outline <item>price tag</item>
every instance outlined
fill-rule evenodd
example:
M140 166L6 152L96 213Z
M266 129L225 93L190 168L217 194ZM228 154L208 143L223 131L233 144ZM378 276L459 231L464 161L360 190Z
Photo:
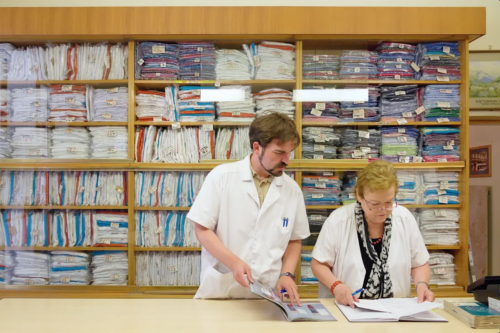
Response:
M425 107L423 106L421 106L415 110L416 114L419 115L425 111Z
M103 115L102 113L102 118L105 119L110 120L112 117L110 113L104 113Z
M165 148L164 151L165 154L169 154L173 152L174 151L174 147L173 146L169 146Z
M280 59L283 55L282 52L279 51L279 50L275 50L271 53L276 57L280 57Z
M117 102L116 100L106 100L106 105L109 106L116 106Z
M204 155L208 153L209 153L209 149L208 146L205 146L201 148L200 151L201 154Z
M155 234L159 234L162 233L163 229L162 227L159 227L155 228L154 232Z
M203 124L202 126L202 130L208 132L214 131L213 130L213 124Z
M27 285L33 285L35 284L33 280L29 279L25 279L24 284Z
M366 154L370 152L371 150L371 148L367 147L360 147L360 151L364 154Z
M71 279L70 277L62 277L61 279L61 283L66 284L70 283Z
M360 73L360 67L355 67L354 70L355 73Z
M75 147L67 147L67 152L70 153L76 154L77 150L77 148Z
M75 102L75 98L66 97L65 99L65 103L70 104L74 104Z
M153 117L153 122L162 122L163 120L164 119L160 116L155 116L157 117Z
M446 270L443 268L436 268L432 271L434 271L434 274L441 275L446 274Z
M260 59L258 55L254 55L256 56L253 56L254 62L255 67L259 67L260 65Z
M401 58L397 58L397 62L403 62L403 59Z
M397 96L402 95L406 95L406 92L404 91L396 91L395 94Z
M106 90L108 94L109 93L115 93L119 91L119 88L117 87L113 88L110 88Z
M359 137L364 138L368 138L366 139L370 138L370 133L367 131L359 131L358 133Z
M113 282L114 281L118 280L119 276L118 274L114 274L110 276L110 278Z
M404 118L400 118L395 121L400 125L403 125L408 123L408 121Z
M407 142L407 137L397 137L397 141L400 142Z
M199 52L203 52L204 50L204 48L202 47L198 47L197 50Z
M448 123L449 121L449 119L447 118L437 118L437 122L440 123Z
M398 128L398 133L406 133L406 132L405 128Z
M431 56L430 54L429 59L435 61L437 60L438 61L440 60L440 56L432 55Z
M405 182L404 181L400 181L398 182L399 186L404 186L405 184Z
M104 244L109 244L107 245L111 244L111 240L109 239L102 239L101 243L102 242Z
M440 89L440 91L439 89L440 93L445 94L451 94L452 92L452 90L450 89Z
M61 91L64 92L68 92L72 91L72 85L64 85L61 87Z
M448 204L448 197L446 196L439 196L439 203L442 204Z
M310 215L309 218L309 220L316 221L321 220L323 219L321 215Z
M37 156L39 154L38 149L30 149L32 150L27 150L27 155L30 156Z
M161 73L155 73L156 78L157 77L160 77L161 75Z
M402 156L406 156L407 155L406 151L401 151L396 153L398 154L396 155Z
M421 68L414 62L413 63L412 61L411 66L416 72L420 72Z
M313 159L316 160L323 160L323 155L313 155Z
M154 186L150 186L148 190L149 193L151 194L155 194L157 189L156 186L152 185Z
M409 118L413 117L412 112L403 112L402 115L404 118Z
M117 132L113 130L114 131L107 131L107 136L110 137L115 137L117 136Z
M324 197L324 195L322 194L313 194L312 197L314 199L319 199Z
M160 67L163 68L167 67L167 63L163 62L161 64L160 62Z
M447 213L446 210L440 209L438 210L434 210L435 216L438 217L447 217Z
M220 87L221 85L220 81L215 81L214 85L216 86L214 87Z
M318 181L324 182L328 182L330 180L328 178L322 177L318 177Z
M349 195L349 199L355 199L355 194L353 193L349 193L348 197Z
M117 148L115 147L110 147L112 148L108 148L107 151L109 153L115 153L117 152Z
M444 74L447 74L447 70L443 68L437 68L437 72Z
M165 53L165 46L163 45L153 45L152 48L152 53L155 54L161 54Z
M111 223L110 225L111 229L119 229L119 223Z
M119 194L123 194L124 192L124 188L120 186L116 186L115 189L115 191L119 193Z
M442 82L448 82L450 81L448 76L438 76L436 77L437 81Z
M316 143L317 142L323 142L327 141L326 138L326 134L318 134L318 137L314 139Z
M365 110L363 109L354 109L353 112L353 118L356 119L361 119L365 118Z
M448 102L437 102L437 106L440 108L450 108L451 104Z
M448 162L447 161L447 159L445 158L439 158L436 160L440 163Z
M181 126L180 122L174 122L172 125L172 129L175 130L177 130L181 128Z
M449 185L448 181L441 181L440 184L440 189L445 190L449 189Z
M337 123L335 124L340 125L346 125L349 123L345 121L337 121Z
M32 94L33 92L33 88L23 88L22 91L23 93L28 94Z
M438 191L438 195L442 196L440 195L446 195L446 190L438 190L437 193Z
M195 58L194 61L195 63L199 63L200 62L200 58Z
M449 54L450 52L450 47L448 46L443 46L443 53L445 53Z
M176 266L171 266L170 269L171 274L172 273L176 273L178 270Z
M233 54L235 54L235 50L229 49L226 49L222 50L224 54L228 55Z
M311 114L318 117L322 115L322 111L316 110L318 109L313 108L311 111Z
M402 65L398 65L400 64L394 66L398 69L402 69Z
M323 172L323 176L332 176L335 174L332 172Z
M72 122L76 120L76 118L74 117L69 117L64 120L67 122Z
M443 150L453 150L454 149L453 146L443 146Z
M315 105L317 110L323 111L323 109L324 111L326 107L326 103L316 103Z
M401 76L399 75L394 75L394 77L396 80L400 80L401 78Z
M451 146L455 145L454 140L450 140L452 141L447 141L447 145L450 146Z
M65 258L65 262L73 262L74 261L74 257L72 257L66 256Z
M104 259L106 262L112 261L112 256L110 255L106 255L105 254Z
M232 111L232 116L240 116L241 114L241 112L239 111Z
M399 162L402 163L409 163L410 161L410 157L408 156L402 156L399 158Z
M316 184L315 182L315 187L318 188L326 188L326 184L324 183L317 182Z
M353 158L360 158L365 157L365 153L363 151L359 150L355 149L352 155Z
M136 62L141 66L143 65L145 61L142 59L140 59Z
M30 105L32 107L39 107L40 105L41 104L37 101L33 102L31 102Z
M325 150L325 146L323 145L314 145L314 151L323 151Z

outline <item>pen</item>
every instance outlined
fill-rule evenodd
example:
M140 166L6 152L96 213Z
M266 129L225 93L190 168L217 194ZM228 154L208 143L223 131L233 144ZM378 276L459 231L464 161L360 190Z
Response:
M352 296L354 296L359 293L360 293L365 289L361 288L357 290L353 293L352 292Z
M285 293L288 291L286 289L282 289L281 288L280 293Z

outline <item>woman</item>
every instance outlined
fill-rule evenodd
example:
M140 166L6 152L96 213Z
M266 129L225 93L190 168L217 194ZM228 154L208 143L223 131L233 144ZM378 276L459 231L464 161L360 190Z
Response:
M334 211L325 222L312 254L312 271L320 282L319 297L331 297L332 293L340 304L354 306L354 302L358 302L358 296L351 296L354 291L363 288L359 298L366 299L399 297L410 297L411 293L410 275L415 283L419 302L434 301L434 294L429 290L430 270L428 262L429 255L413 215L405 208L396 204L395 199L398 189L398 180L392 164L382 161L377 161L370 164L359 173L355 189L357 202L343 207Z

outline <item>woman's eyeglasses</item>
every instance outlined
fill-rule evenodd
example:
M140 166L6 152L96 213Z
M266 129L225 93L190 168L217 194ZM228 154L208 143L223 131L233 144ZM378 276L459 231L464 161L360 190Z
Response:
M395 208L397 207L397 201L395 197L391 202L380 203L375 203L375 204L370 202L365 199L363 199L367 205L370 211L380 211L384 210L391 211Z

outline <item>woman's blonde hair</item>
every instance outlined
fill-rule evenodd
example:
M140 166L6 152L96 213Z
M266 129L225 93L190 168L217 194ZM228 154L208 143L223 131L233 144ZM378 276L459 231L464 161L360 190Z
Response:
M364 198L364 190L367 189L370 191L383 190L394 188L397 195L399 185L395 169L391 163L383 161L374 161L358 173L355 188L356 193L362 198Z

